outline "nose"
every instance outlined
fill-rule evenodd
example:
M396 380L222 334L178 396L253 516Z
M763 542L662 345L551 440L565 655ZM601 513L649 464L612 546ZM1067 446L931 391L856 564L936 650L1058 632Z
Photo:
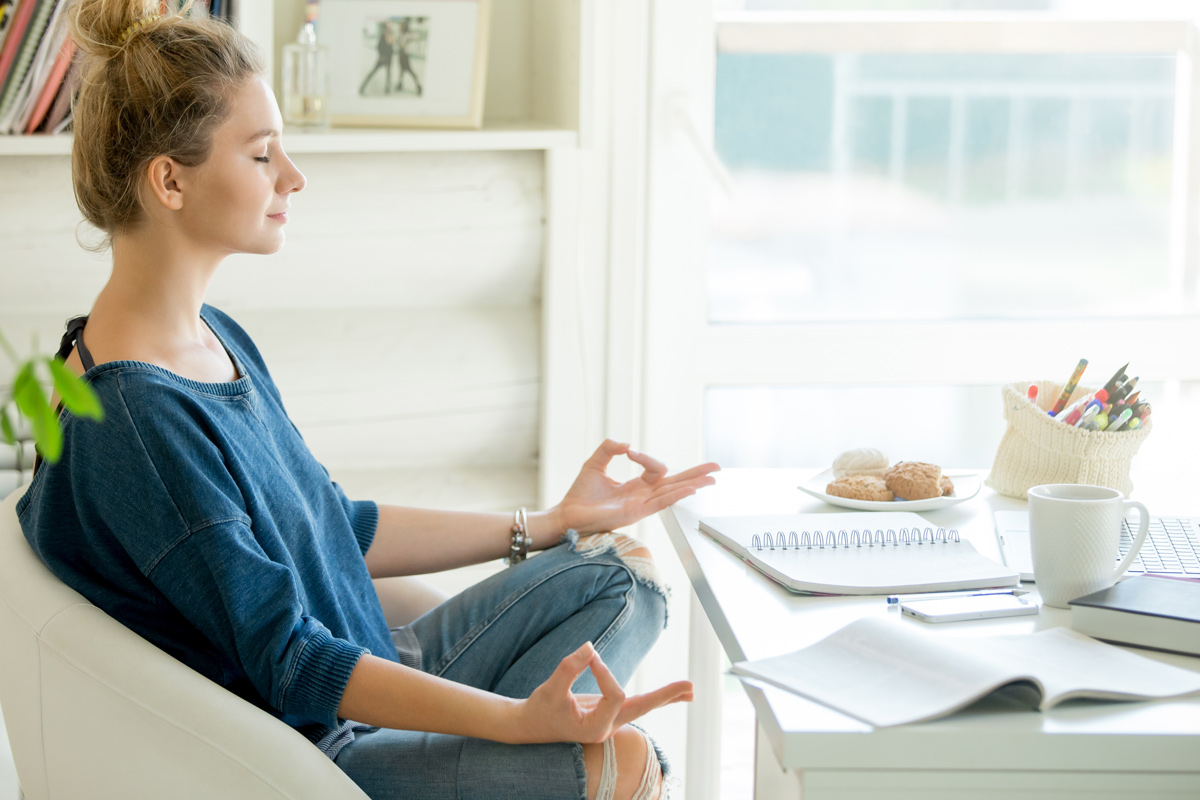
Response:
M285 156L286 168L282 170L279 177L280 187L280 194L285 194L297 192L303 189L306 184L306 179L289 157Z

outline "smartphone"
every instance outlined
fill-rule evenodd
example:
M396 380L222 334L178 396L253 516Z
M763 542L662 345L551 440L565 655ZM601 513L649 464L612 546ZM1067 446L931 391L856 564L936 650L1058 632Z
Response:
M901 606L902 613L922 621L932 623L991 618L998 617L1039 614L1040 604L1024 596L1006 595L1002 594L909 601Z

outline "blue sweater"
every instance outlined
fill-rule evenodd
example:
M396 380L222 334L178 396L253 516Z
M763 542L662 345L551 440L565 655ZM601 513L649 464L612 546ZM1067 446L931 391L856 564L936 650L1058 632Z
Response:
M114 361L93 366L84 376L101 399L107 418L98 423L63 413L64 451L58 464L43 463L17 508L25 536L39 557L58 577L117 620L195 670L285 721L318 743L345 727L336 712L351 671L364 652L398 662L399 658L363 558L375 534L379 510L373 501L350 501L309 450L288 416L261 356L246 332L220 310L204 305L201 316L228 351L241 377L229 383L200 383L142 361Z

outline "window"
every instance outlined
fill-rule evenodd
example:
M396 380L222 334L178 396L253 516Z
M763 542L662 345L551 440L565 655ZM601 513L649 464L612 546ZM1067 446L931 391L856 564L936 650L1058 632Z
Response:
M714 17L716 49L712 83L713 147L729 174L732 191L714 189L708 218L709 246L701 380L706 455L728 466L818 466L851 446L880 446L893 456L986 468L1003 431L999 387L1010 380L1065 379L1081 356L1093 364L1086 380L1102 381L1127 360L1154 405L1157 428L1169 424L1191 442L1200 430L1179 404L1199 391L1200 365L1175 345L1200 335L1197 226L1196 67L1187 14L1116 20L1078 14L1097 5L977 3L972 11L838 11L845 3L747 3L739 10L720 3Z

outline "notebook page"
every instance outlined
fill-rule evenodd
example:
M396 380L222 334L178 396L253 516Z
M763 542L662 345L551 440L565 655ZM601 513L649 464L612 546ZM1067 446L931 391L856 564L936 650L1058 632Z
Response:
M760 551L750 550L749 557L785 576L778 579L805 591L844 594L888 594L904 592L940 591L1013 585L1018 581L1016 573L984 557L967 541L893 546Z
M720 517L701 520L701 529L741 554L762 571L794 591L839 594L864 594L948 590L1015 585L1020 577L1015 571L981 555L967 540L903 543L905 537L915 538L917 530L932 536L938 529L913 512L862 512L858 513ZM773 540L791 541L793 532L801 546L754 548L754 536L770 535ZM805 533L811 542L818 533L829 543L845 540L850 546L803 546Z

